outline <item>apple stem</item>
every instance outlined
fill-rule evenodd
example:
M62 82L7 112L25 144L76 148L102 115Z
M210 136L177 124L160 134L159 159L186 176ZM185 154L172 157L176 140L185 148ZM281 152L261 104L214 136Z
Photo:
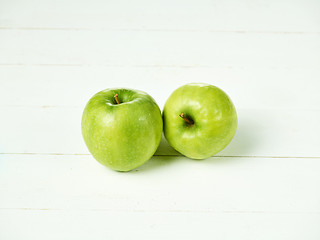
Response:
M185 113L181 113L179 116L187 122L188 124L193 125L194 123L192 120L187 118L184 114Z
M118 97L118 93L117 95L116 93L114 97L118 105L119 104L120 104Z

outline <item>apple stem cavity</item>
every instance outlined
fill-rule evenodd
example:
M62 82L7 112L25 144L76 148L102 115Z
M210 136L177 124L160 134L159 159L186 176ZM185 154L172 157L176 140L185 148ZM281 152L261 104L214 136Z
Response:
M186 117L184 113L181 113L179 116L183 119L184 119L186 123L192 126L193 124L194 126L194 121L193 120Z
M118 99L118 94L114 94L116 95L114 97L117 104L120 104L119 97Z

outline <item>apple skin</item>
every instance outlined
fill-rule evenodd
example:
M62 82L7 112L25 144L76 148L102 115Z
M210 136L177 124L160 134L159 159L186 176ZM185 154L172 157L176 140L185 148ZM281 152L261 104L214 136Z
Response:
M235 135L238 123L236 110L234 105L228 95L220 89L212 85L201 83L190 83L175 90L168 99L165 104L163 112L164 134L168 142L175 150L188 157L194 159L204 159L212 156L219 152L227 146ZM194 124L188 124L183 118L179 116L182 112L187 119L194 122Z
M130 89L107 89L97 93L89 100L83 112L81 125L83 138L90 152L99 163L117 171L129 171L141 165L150 159L156 151L161 139L163 126L161 112L154 99L149 95L142 91ZM116 93L121 104L118 104L115 99Z

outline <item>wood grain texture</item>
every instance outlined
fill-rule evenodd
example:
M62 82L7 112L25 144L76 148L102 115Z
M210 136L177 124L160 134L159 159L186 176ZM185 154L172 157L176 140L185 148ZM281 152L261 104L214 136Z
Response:
M23 0L12 0L1 3L0 14L0 27L5 28L46 29L85 30L92 29L149 31L155 30L176 31L233 31L244 32L248 31L259 32L284 32L289 33L296 32L301 33L320 32L319 1L315 0L285 0L275 1L261 0L257 1L217 0L201 0L197 1L187 0L168 0L158 1L138 0L134 1L126 0L112 0L108 1L94 0L90 2L71 0L60 0L50 1L30 0L27 5Z
M193 66L208 67L225 67L230 66L235 67L258 66L281 67L314 67L319 66L320 58L316 53L320 51L320 34L270 34L266 33L256 34L245 34L224 32L220 33L210 32L158 32L122 31L105 31L101 30L89 31L61 31L37 30L33 31L23 30L2 30L0 41L0 64L23 64L86 65L123 66L180 66L189 67Z
M320 213L320 193L318 189L320 164L319 158L234 158L216 157L201 161L188 159L183 157L161 156L156 156L139 168L128 173L121 173L110 170L96 162L91 156L75 156L7 155L1 155L1 161L0 190L3 194L0 200L1 209L28 209L110 211L205 212L236 212L299 213Z
M275 239L290 240L299 240L305 238L309 240L318 240L319 232L318 223L320 219L319 215L315 214L251 213L217 213L203 212L197 213L147 212L69 211L27 210L0 210L0 218L1 228L0 237L3 239L27 239L40 240L44 239L53 240L57 239L66 240L72 239L123 240L130 238L135 239L153 239L157 240L168 239L180 239L193 240L199 238L206 240L217 238L224 240L244 239L249 240L254 240L258 239L263 240ZM20 227L20 231L16 230Z
M193 67L189 68L173 67L115 67L91 66L0 66L0 106L20 106L48 108L57 107L76 107L83 108L88 100L97 92L107 88L120 87L125 87L139 89L147 92L153 97L162 109L166 100L175 89L190 82L204 82L218 86L226 92L233 101L237 109L316 110L320 110L320 97L318 93L320 74L320 61L319 68L309 67L303 67L291 68L262 66L258 67L249 66L241 68L237 67L215 67L209 68Z
M0 191L3 195L0 199L0 239L58 239L85 239L89 237L97 239L127 239L128 235L145 239L179 238L192 239L199 235L203 239L211 239L216 236L220 239L230 240L236 237L242 239L267 239L281 237L281 239L300 239L304 237L316 240L319 235L318 223L320 218L318 182L320 163L319 159L288 159L212 158L202 161L195 161L181 157L154 157L146 164L134 171L125 174L112 171L102 166L89 156L58 156L0 155Z

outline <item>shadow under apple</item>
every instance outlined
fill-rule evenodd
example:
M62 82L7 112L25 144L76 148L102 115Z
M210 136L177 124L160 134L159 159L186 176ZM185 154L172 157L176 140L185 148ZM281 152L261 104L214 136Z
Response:
M163 134L159 145L156 151L151 159L147 162L141 166L136 169L135 169L130 172L148 171L156 168L165 167L165 166L173 163L179 156L181 157L182 155L170 146L168 142L165 138Z
M237 131L233 139L227 147L220 152L216 154L217 157L221 156L222 157L231 156L229 157L246 156L252 156L252 150L258 143L259 145L259 135L254 133L257 133L259 130L256 123L251 120L252 119L246 118L239 118L239 121Z
M171 147L163 135L159 146L153 157L146 163L132 171L134 172L143 171L147 171L152 170L158 168L162 168L172 164L177 161L182 157L184 161L190 160L202 162L207 165L208 161L212 163L225 162L223 163L234 161L236 157L243 156L252 156L252 150L259 142L259 135L255 134L258 130L259 126L249 118L240 118L237 131L233 139L227 147L220 152L213 156L209 159L198 160L185 157Z
M163 134L162 133L162 137L159 145L155 153L154 152L154 156L181 156L181 154L175 150L175 149L171 147L167 140L165 138Z

